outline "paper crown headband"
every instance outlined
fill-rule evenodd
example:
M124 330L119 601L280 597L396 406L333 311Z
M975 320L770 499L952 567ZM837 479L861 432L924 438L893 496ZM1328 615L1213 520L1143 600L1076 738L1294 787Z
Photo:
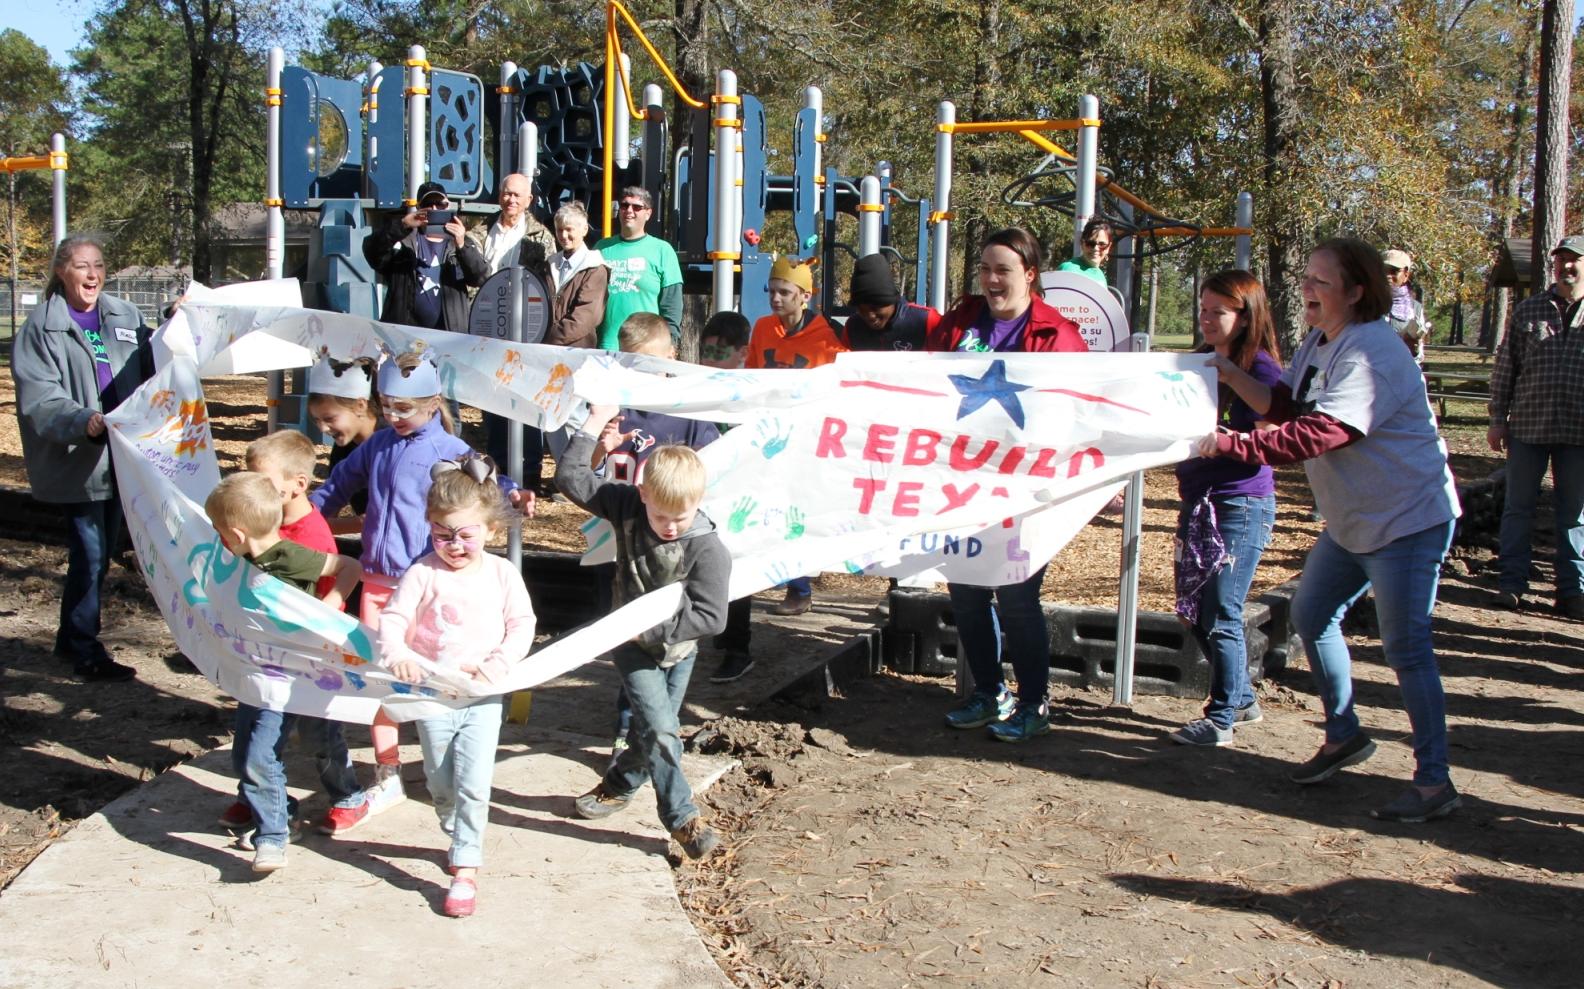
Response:
M323 355L308 371L308 392L313 395L323 395L351 399L370 399L372 384L368 361L356 360L349 363L334 360Z
M425 398L441 394L442 390L437 369L429 355L423 355L412 370L405 370L399 366L395 357L387 357L380 366L378 376L378 391L382 397L405 398Z

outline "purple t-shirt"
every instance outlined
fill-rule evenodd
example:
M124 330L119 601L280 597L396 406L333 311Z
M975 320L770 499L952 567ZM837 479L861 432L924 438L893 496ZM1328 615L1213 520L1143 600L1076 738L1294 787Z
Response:
M100 317L97 307L86 312L80 312L68 304L67 308L71 317L82 332L93 357L98 389L101 396L101 405L107 409L115 406L114 396L105 394L111 387L114 375L107 349L102 338Z
M1185 505L1196 503L1207 491L1213 498L1248 497L1262 497L1274 494L1274 478L1270 467L1246 463L1226 457L1184 459L1176 468L1181 502ZM1260 416L1233 392L1229 402L1223 402L1217 424L1237 432L1251 431ZM1280 378L1281 370L1275 359L1264 351L1259 351L1249 371L1251 377L1268 387L1274 386Z
M1032 311L1032 305L1021 314L1010 320L1001 320L994 317L987 304L980 312L972 324L964 334L956 349L965 352L1016 352L1022 350L1023 339Z

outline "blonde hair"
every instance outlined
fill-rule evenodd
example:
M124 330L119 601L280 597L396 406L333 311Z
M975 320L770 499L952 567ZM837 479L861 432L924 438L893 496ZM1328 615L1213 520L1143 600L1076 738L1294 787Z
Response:
M245 450L244 459L249 471L256 471L266 466L276 467L289 476L300 475L312 480L317 462L317 451L305 434L293 429L282 429L251 442Z
M669 324L659 315L646 312L638 312L630 315L623 321L618 332L619 350L624 353L632 353L663 338L668 345L672 342Z
M684 512L697 508L703 499L708 479L707 470L694 450L681 444L668 444L657 448L643 463L639 486L656 508L667 511Z
M493 530L499 530L510 523L512 513L493 472L493 461L482 455L473 455L490 463L491 474L482 480L476 479L465 470L451 470L434 477L426 499L426 519L462 511L477 510L483 513L487 525Z
M414 350L395 355L392 359L397 368L409 373L416 369L422 361L428 360L422 354L424 347L420 340ZM440 416L444 430L454 435L461 435L448 403L438 394L427 398L413 401L430 401L436 403L437 412Z
M281 525L283 510L280 494L269 479L260 474L243 470L223 478L206 499L205 510L213 524L218 528L239 530L250 538L261 539L277 531Z

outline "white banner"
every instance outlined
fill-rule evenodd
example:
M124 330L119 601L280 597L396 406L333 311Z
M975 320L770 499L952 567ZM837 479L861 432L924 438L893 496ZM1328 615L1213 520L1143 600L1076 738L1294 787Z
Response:
M182 651L222 688L250 704L365 723L382 702L402 720L481 692L473 683L438 671L419 689L395 682L379 669L373 631L224 551L199 506L219 478L198 371L245 352L250 369L298 367L323 349L338 359L406 350L421 339L436 353L446 394L468 404L529 422L557 424L582 400L739 424L701 453L711 475L704 506L734 557L733 598L800 576L829 569L899 575L934 572L956 581L993 585L1023 579L1063 546L1132 472L1181 460L1214 423L1213 374L1199 355L856 354L810 371L721 371L659 360L501 341L383 324L358 317L255 304L259 294L281 291L274 283L242 290L243 305L194 302L183 307L186 326L163 329L162 371L111 414L111 447L136 549L146 577ZM529 687L589 661L674 611L679 587L655 592L532 655L500 691Z

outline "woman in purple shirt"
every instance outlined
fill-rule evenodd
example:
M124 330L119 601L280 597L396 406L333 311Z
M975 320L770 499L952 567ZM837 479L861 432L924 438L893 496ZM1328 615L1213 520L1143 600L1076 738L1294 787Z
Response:
M1220 458L1193 458L1177 464L1180 503L1177 557L1177 613L1190 627L1211 665L1210 699L1203 718L1192 721L1169 737L1180 744L1217 746L1233 744L1233 725L1255 723L1263 718L1248 679L1243 609L1259 559L1270 538L1275 514L1274 481L1270 467ZM1280 375L1274 329L1262 283L1248 272L1234 269L1218 272L1202 284L1198 322L1205 342L1200 352L1212 352L1231 361L1265 386L1275 385ZM1218 425L1241 433L1255 429L1260 416L1225 384L1219 386Z

